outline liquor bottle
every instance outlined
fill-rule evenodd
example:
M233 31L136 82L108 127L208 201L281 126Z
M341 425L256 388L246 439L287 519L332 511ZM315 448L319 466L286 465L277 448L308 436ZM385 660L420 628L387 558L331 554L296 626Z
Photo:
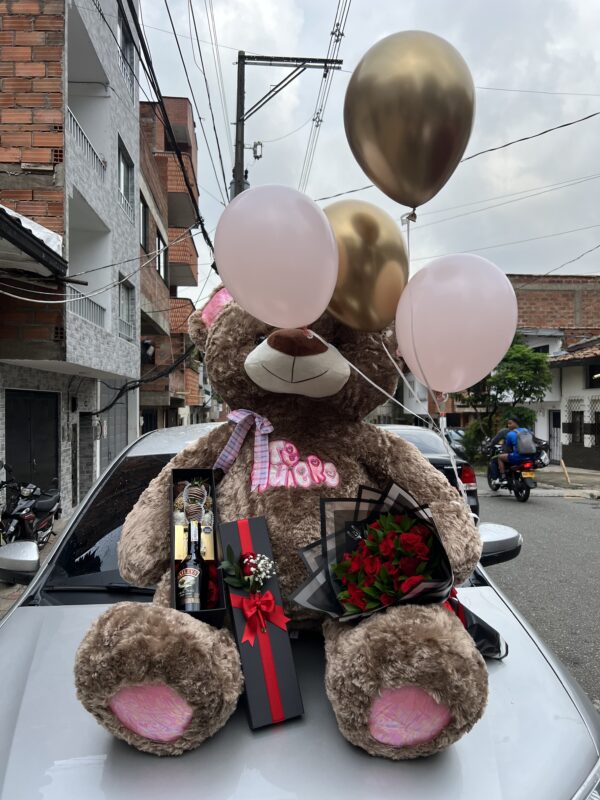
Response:
M204 560L200 551L197 521L193 520L189 522L188 551L186 557L179 565L176 572L176 606L178 610L186 612L199 612L203 607L204 584L207 578Z

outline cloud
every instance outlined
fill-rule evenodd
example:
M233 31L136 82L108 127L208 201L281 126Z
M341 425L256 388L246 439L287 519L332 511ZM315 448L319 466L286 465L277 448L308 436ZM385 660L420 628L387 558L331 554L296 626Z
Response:
M476 86L552 92L548 94L478 89L475 127L467 152L473 152L548 128L600 109L600 98L573 94L598 92L600 81L600 56L595 39L600 23L600 5L583 0L536 0L483 3L479 0L411 2L353 0L340 53L345 68L352 69L367 49L382 37L399 30L424 29L440 35L456 46L469 64ZM439 195L423 208L411 235L413 256L417 257L507 243L596 224L598 181L591 181L427 227L428 223L462 212L429 213L438 210L600 172L597 148L600 118L461 164ZM235 113L236 85L236 48L268 55L325 56L336 6L315 0L213 0L219 43L235 49L220 49L222 69L230 121ZM307 71L249 120L246 130L246 143L264 139L263 160L253 163L250 151L245 151L251 184L280 183L297 187L310 126L276 142L266 143L298 128L312 116L322 74ZM352 157L343 130L342 105L349 74L341 71L334 78L307 191L314 198L370 183ZM545 272L600 242L600 228L480 252L508 272ZM189 94L172 35L147 29L155 66L164 94ZM280 69L249 66L246 72L246 103L253 103L286 73ZM213 151L215 151L202 76L194 65L189 39L185 39L185 56ZM202 46L222 148L227 142L210 45ZM199 135L199 181L212 193L217 195L217 184ZM144 18L147 25L169 28L164 6L142 0ZM356 196L381 205L396 219L405 211L374 188ZM177 29L189 35L187 4L182 0L169 0ZM201 204L209 229L214 227L223 208L203 192ZM204 4L194 3L201 39L210 40ZM600 271L597 256L592 255L571 267L572 272ZM227 177L231 166L231 152L226 157Z

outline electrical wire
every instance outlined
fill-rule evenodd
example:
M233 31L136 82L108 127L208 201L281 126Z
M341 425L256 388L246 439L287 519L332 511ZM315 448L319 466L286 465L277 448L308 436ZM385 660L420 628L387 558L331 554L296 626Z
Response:
M298 187L299 191L305 191L308 184L325 111L331 87L334 70L326 68L319 88L308 141L302 166ZM352 0L338 0L334 21L330 36L326 59L334 59L338 56Z
M283 140L296 133L305 127L313 120L313 116L312 116L303 123L303 124L291 131L279 137L269 140L262 139L262 143L265 144L274 143Z
M525 196L515 197L511 199L481 208L475 209L420 225L415 225L414 232L418 232L426 228L446 222L489 210L501 207L563 189L579 185L586 182L600 178L600 174L589 178L580 180L531 193Z
M225 195L220 185L215 164L206 133L203 122L183 54L175 28L170 9L168 4L168 0L164 0L165 5L171 26L173 30L178 51L192 99L206 146L217 184L224 205L226 205L227 189L227 184L220 148L218 146L218 153L225 192Z
M558 130L587 121L600 115L600 111L598 111L572 121L555 126L534 134L516 139L498 146L479 151L462 159L459 163L461 164L484 154L497 151L519 143L540 137L552 132ZM330 195L317 198L316 201L322 201L362 191L375 187L374 183L368 185Z
M525 283L515 287L515 289L520 289L532 284L567 266L578 261L590 253L600 249L600 244L598 244L593 247L581 253L575 257L548 271L538 276L536 276L531 280Z
M205 87L207 95L208 104L212 122L213 131L222 167L223 167L221 148L219 139L216 128L216 123L212 104L212 100L207 76L203 58L201 45L197 27L193 4L193 0L188 0L188 21L190 21L190 11L195 34L201 66L196 63L196 65L202 74L204 79ZM192 32L190 23L190 34ZM228 188L226 183L226 193ZM192 42L192 51L193 49L193 40Z
M218 40L212 0L204 0L204 4L208 23L209 33L211 41L213 58L217 80L217 84L223 116L225 126L225 130L231 157L233 157L234 149L231 134L231 127L221 66L220 55L218 49Z
M525 239L499 243L492 245L476 248L462 248L460 252L479 252L487 250L515 245L539 240L552 238L577 232L584 231L600 227L600 223L548 234L532 237ZM411 258L411 261L417 261L430 260L444 256L456 254L456 250L444 253L419 257L415 258Z
M25 297L0 290L0 294L28 302L39 304L51 304L56 305L60 304L64 305L71 302L75 302L93 297L103 293L124 283L143 268L154 261L155 255L141 264L134 270L123 277L87 294L82 293L77 296L60 300L39 300L32 298ZM185 232L168 244L157 253L161 253L185 237L189 235L190 229L188 228ZM25 289L33 293L40 293L35 290ZM56 293L46 293L52 296Z

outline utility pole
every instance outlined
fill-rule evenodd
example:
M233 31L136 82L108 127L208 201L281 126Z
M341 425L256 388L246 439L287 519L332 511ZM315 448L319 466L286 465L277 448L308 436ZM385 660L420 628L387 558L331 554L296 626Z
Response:
M325 78L329 69L340 69L343 61L339 59L329 59L282 57L278 57L246 55L245 51L238 51L238 58L235 155L233 178L233 195L237 197L244 189L245 176L244 171L244 136L245 122L271 99L307 69L314 68L324 69L323 78ZM246 65L256 65L289 67L293 70L270 89L265 95L245 112L245 71Z

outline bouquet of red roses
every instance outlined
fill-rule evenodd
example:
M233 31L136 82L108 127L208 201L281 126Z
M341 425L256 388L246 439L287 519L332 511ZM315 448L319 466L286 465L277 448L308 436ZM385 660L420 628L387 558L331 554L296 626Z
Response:
M404 598L410 597L414 589L424 582L429 582L437 575L440 559L439 541L430 528L407 514L396 514L386 513L367 525L364 538L360 539L354 551L345 553L341 561L331 566L331 572L344 587L336 596L344 608L345 614L355 614L395 604Z

